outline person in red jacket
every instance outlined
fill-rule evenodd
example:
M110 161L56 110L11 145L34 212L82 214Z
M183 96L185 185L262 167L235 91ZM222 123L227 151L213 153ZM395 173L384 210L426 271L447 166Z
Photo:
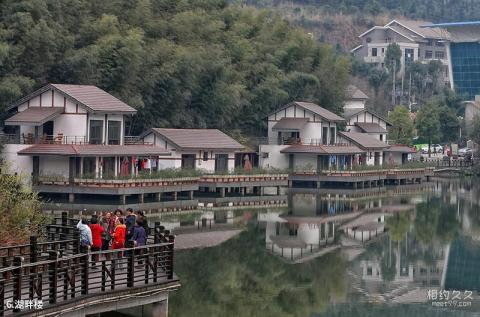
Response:
M89 226L92 233L92 242L91 251L93 252L100 251L102 246L102 234L104 230L102 226L98 223L98 218L95 214L91 219L90 224ZM94 261L98 261L99 257L97 253L92 259Z
M125 247L126 233L126 226L124 223L124 218L119 217L116 221L116 224L114 232L112 236L113 240L112 241L112 248L113 250L118 249L122 249ZM121 258L123 256L123 252L119 252L117 255L117 258ZM122 266L122 265L121 261L117 262L119 268L123 267Z

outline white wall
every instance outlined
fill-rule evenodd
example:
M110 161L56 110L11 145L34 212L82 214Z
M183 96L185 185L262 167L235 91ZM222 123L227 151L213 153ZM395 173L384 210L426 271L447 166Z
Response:
M233 171L235 167L235 151L218 150L212 151L208 149L208 161L203 161L204 150L195 150L181 151L176 149L175 146L157 134L150 133L143 138L144 142L152 143L156 146L163 148L171 152L173 154L168 157L164 157L160 158L160 169L173 168L181 168L181 162L182 154L192 154L196 156L195 168L205 170L209 172L215 172L215 158L216 154L228 154L228 170Z
M300 224L297 231L298 237L302 240L307 244L311 244L318 245L320 240L320 228L318 224L314 224L302 223L304 224Z
M62 114L54 120L54 135L57 135L62 132L64 136L68 136L70 142L70 137L76 136L79 137L85 137L87 134L87 116L80 114Z
M344 108L347 109L364 109L365 107L365 100L347 100L345 103Z
M40 157L39 165L40 175L48 176L49 175L61 176L68 177L69 175L69 157L49 156Z
M306 170L311 171L316 170L317 166L317 154L296 154L295 152L294 157L294 169L297 170Z
M259 167L267 169L271 168L286 169L290 166L289 165L288 154L280 153L280 151L290 146L288 145L259 145ZM268 158L264 158L264 153L268 153Z
M11 173L15 173L21 174L23 173L29 176L31 175L33 166L32 157L29 156L17 155L19 151L24 149L30 147L30 145L16 144L6 144L1 154L6 163L8 168Z
M86 109L85 109L79 104L77 108L77 103L65 95L59 92L54 91L54 98L53 107L65 107L65 113L87 113ZM43 93L31 99L18 106L18 110L19 112L23 111L29 107L52 107L52 90L43 92Z
M387 123L383 120L367 111L368 112L363 112L350 118L347 123L347 127L350 126L354 126L356 121L357 122L374 123L378 123L381 127L386 129L387 127Z
M305 141L310 142L311 139L316 139L321 142L322 136L322 126L328 126L328 122L322 121L321 117L299 106L292 105L287 108L276 112L272 114L268 117L268 137L271 142L277 139L278 131L272 129L275 124L282 118L308 118L309 120L305 126L300 132L300 139L309 139ZM330 126L336 128L336 123L330 123Z

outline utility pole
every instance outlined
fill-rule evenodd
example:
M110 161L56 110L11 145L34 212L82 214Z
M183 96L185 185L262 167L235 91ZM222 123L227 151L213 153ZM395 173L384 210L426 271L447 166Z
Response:
M411 92L412 78L412 74L410 70L409 77L409 94L408 92L409 98L408 96L409 100L409 110L411 113L411 107L412 103L411 96Z
M393 79L392 96L392 105L395 106L396 102L396 68L396 59L394 59L393 62Z

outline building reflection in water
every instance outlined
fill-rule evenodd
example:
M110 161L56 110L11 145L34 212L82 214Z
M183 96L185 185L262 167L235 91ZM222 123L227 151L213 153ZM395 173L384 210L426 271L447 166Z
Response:
M266 250L290 263L304 262L338 249L351 261L351 268L348 273L354 293L363 295L368 301L378 302L409 303L428 302L428 290L480 290L480 244L478 239L480 231L479 209L468 184L446 180L434 183L429 187L403 188L401 193L384 189L349 193L345 192L306 190L294 190L289 194L289 210L258 214L258 221L265 223L265 244ZM476 229L477 234L466 239L465 235L472 235Z

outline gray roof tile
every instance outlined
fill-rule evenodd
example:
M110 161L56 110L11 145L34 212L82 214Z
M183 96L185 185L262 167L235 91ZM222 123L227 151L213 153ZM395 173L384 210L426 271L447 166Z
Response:
M217 129L183 129L161 128L153 128L149 131L155 132L177 146L181 149L212 149L220 150L224 149L229 150L241 150L245 147L239 143L228 135ZM142 135L148 134L148 130L147 132Z
M5 121L5 125L29 125L38 126L44 123L53 119L64 111L63 107L31 107L21 112L19 112L14 115L6 120Z
M352 132L348 132L340 131L338 133L347 139L356 144L360 147L364 149L384 149L389 147L389 145L381 141L376 139L376 138L365 133Z

